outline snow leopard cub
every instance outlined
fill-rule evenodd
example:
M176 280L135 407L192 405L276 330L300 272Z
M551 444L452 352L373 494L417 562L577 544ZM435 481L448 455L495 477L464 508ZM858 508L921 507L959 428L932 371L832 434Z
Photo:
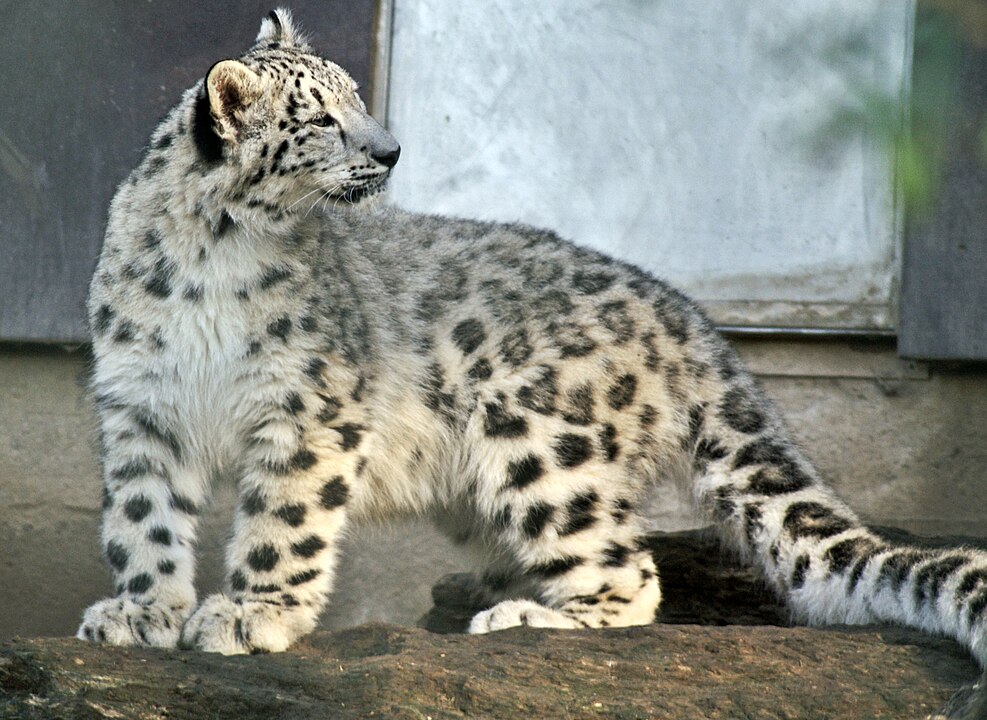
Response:
M363 200L381 190L400 153L398 143L368 115L347 73L311 52L284 10L265 19L255 45L239 59L218 61L156 129L142 163L118 189L88 305L95 357L92 389L101 422L105 494L102 541L117 593L86 610L79 637L121 645L186 646L225 653L280 651L312 629L331 589L339 536L347 523L411 512L428 514L455 536L489 551L483 577L492 607L473 618L471 632L485 632L518 625L583 628L649 623L660 601L659 579L652 557L641 545L640 503L648 488L685 463L693 473L695 498L734 548L758 567L800 618L811 623L895 621L953 635L986 660L987 555L970 551L930 551L890 546L871 533L823 485L737 358L694 304L659 279L537 229L372 209ZM197 603L193 582L195 531L210 478L221 472L236 476L241 497L229 550L227 590Z

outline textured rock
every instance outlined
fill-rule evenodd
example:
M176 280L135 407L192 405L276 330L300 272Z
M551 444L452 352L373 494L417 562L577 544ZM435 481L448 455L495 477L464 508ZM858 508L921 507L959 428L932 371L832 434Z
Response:
M420 629L368 625L338 633L316 633L286 654L230 658L189 652L103 648L64 639L15 640L0 651L0 717L9 718L299 718L467 718L564 717L669 718L923 718L936 712L977 671L965 653L951 642L896 629L817 630L758 626L655 626L587 632L514 629L486 637L432 634Z
M653 537L668 597L661 624L646 627L585 631L515 629L480 637L451 633L476 609L467 576L450 576L432 590L439 604L423 620L424 625L449 634L387 625L367 625L340 632L312 634L287 653L232 658L191 652L100 647L65 638L17 640L0 647L0 718L205 718L247 720L277 718L633 718L964 718L987 718L985 699L972 683L979 670L957 643L898 628L785 628L786 613L750 574L725 560L697 533Z

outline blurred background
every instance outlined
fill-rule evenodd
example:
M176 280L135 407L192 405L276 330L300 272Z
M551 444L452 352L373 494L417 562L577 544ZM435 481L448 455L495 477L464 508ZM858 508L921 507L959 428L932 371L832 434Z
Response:
M867 520L924 534L987 537L987 89L987 3L976 0L760 0L682 4L661 0L489 0L481 5L444 0L298 0L289 4L318 51L352 72L374 114L398 137L404 147L389 193L391 202L415 210L536 224L645 267L695 296L746 357L825 476ZM195 8L174 0L127 3L1 2L0 53L0 589L0 636L73 633L82 608L111 589L98 549L100 485L92 414L80 382L87 362L84 302L113 190L136 163L148 136L168 107L218 59L236 56L250 45L271 2L216 1ZM354 530L325 626L341 627L373 619L412 623L429 607L429 587L442 573L469 568L469 560L423 523L411 519L393 527ZM235 488L221 483L202 535L201 592L217 588ZM697 524L677 497L658 497L655 518L673 530Z

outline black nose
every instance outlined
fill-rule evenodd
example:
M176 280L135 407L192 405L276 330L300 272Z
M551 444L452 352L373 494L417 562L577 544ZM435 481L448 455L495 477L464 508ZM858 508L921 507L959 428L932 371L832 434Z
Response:
M397 162L399 158L401 150L399 144L391 148L384 150L376 150L371 153L371 157L372 159L389 168L393 168Z

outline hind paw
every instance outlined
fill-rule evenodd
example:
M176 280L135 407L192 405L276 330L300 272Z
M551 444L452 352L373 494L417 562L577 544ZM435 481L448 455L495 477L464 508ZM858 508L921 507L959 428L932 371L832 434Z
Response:
M579 623L570 617L558 611L529 600L506 600L474 616L469 627L469 633L480 634L518 626L558 628L575 628L580 627Z

